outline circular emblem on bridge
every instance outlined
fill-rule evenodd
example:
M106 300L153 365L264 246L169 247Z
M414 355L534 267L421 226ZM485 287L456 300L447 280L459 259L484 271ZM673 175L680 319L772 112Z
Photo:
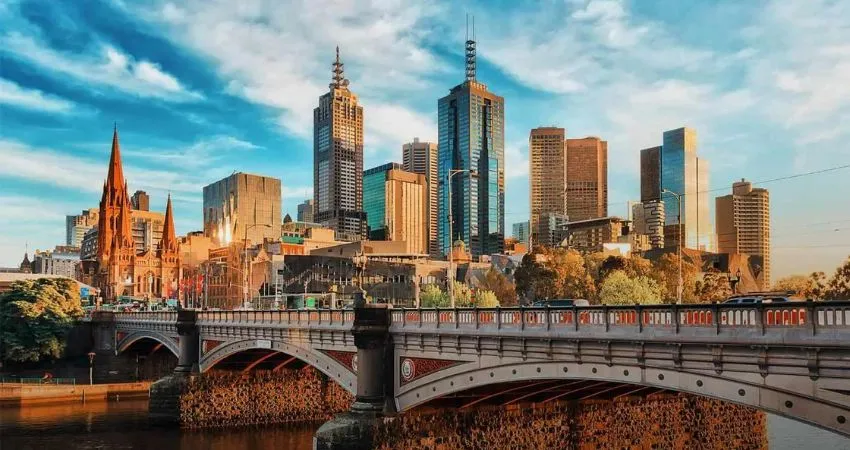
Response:
M414 377L415 373L415 366L413 361L409 358L405 358L402 362L401 367L401 374L402 378L406 381L410 381Z
M358 358L357 354L354 354L351 360L351 364L352 370L356 373L358 369Z

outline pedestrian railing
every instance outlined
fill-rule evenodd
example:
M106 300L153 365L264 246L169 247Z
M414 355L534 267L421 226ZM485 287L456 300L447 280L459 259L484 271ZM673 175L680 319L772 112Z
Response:
M4 378L0 378L0 384L11 384L34 385L75 385L77 381L73 378L39 378L35 377L23 378Z

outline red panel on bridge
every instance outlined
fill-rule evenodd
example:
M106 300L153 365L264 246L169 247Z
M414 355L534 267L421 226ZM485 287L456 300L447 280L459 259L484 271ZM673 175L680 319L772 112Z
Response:
M205 354L212 350L221 344L222 344L223 341L215 340L203 340L202 345L202 354Z
M421 358L401 358L399 365L400 380L400 384L404 385L422 377L456 365L465 363L467 361L448 360Z
M356 352L349 352L334 350L322 350L322 353L324 353L347 368L355 374L357 370Z
M116 341L119 342L123 340L127 335L129 333L125 332L120 331L116 332Z

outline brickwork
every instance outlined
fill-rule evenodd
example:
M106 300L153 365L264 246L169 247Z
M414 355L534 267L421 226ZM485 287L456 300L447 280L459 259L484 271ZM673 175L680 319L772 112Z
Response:
M282 423L320 422L328 420L336 413L348 410L353 400L353 396L336 383L328 379L311 366L296 370L282 370L278 372L258 371L243 374L235 372L211 372L197 377L187 385L180 398L180 422L182 427L193 428L222 427Z
M477 408L469 411L447 410L420 413L412 412L382 421L375 432L379 449L418 448L425 450L510 448L517 449L557 448L562 449L594 449L598 448L629 449L669 448L674 449L767 449L765 415L752 409L715 400L685 395L665 395L643 399L637 398L618 401L559 402L542 405L531 404Z

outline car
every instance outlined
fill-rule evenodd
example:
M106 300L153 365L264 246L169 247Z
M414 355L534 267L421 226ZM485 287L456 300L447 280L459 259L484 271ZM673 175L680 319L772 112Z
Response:
M579 307L584 306L590 306L588 300L582 299L553 299L551 300L540 300L532 303L531 307L571 307L575 306Z
M734 297L726 300L722 303L727 304L747 304L770 303L781 303L794 301L788 297L778 296L742 296L740 297Z

